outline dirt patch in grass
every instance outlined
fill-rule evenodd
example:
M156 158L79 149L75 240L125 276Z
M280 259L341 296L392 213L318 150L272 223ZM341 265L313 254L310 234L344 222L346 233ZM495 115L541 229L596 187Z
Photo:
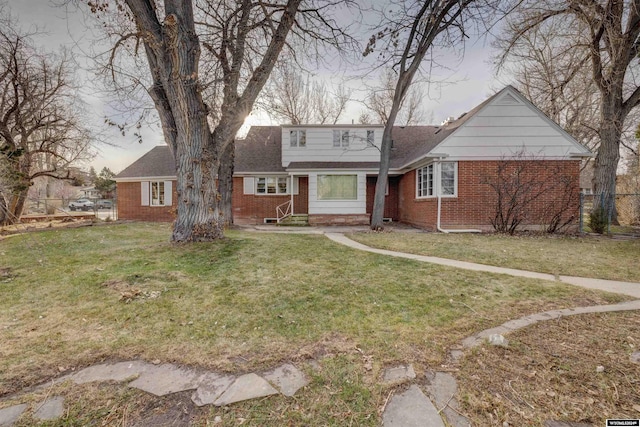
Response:
M640 312L626 312L572 316L540 323L508 335L509 348L482 346L464 358L458 377L462 406L474 425L502 426L505 422L511 425L543 426L546 419L590 423L596 426L604 425L607 418L640 419L640 364L631 362L630 354L640 351Z

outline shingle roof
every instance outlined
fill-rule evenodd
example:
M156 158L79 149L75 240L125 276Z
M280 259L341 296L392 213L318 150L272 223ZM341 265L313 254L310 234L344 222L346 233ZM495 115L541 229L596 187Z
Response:
M281 138L282 132L280 126L252 126L244 140L236 140L235 147L235 159L234 170L236 173L251 172L283 172L286 170L282 166L281 153L282 149L281 142Z
M122 178L155 177L170 177L176 175L176 170L174 158L168 146L156 146L122 171L114 177L117 179Z
M281 126L252 126L244 140L235 140L235 173L267 172L274 173L282 173L289 169L315 169L352 168L373 169L379 166L379 162L292 162L286 170L282 165ZM480 104L454 121L443 126L394 126L392 133L393 145L390 161L390 168L398 170L427 156L432 150L495 98L510 86L490 97ZM157 146L116 176L116 178L150 177L159 176L175 176L175 165L172 154L167 146Z

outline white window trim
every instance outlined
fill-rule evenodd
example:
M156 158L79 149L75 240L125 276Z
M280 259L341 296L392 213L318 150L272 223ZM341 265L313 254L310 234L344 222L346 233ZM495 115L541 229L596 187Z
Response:
M259 196L280 196L291 195L291 179L289 175L278 175L276 176L273 175L269 176L257 176L253 177L254 181L253 190L254 188L254 195ZM269 193L265 191L265 193L258 193L258 183L261 178L265 178L265 186L266 184L266 180L270 178L276 178L276 193ZM286 193L277 192L279 187L278 186L278 179L283 178L286 180Z
M302 149L306 148L306 129L294 129L289 131L289 136L290 140L289 142L290 148L302 148ZM301 132L305 134L305 145L300 146L300 136ZM293 140L291 137L291 133L295 133L296 137L295 138L295 145L293 144Z
M332 147L335 148L347 149L349 148L351 144L351 140L353 135L349 129L333 129L332 136ZM335 132L339 132L339 136L338 141L339 145L336 145L334 137L335 133ZM344 139L343 138L345 131L347 135L347 141L345 146L344 141Z
M359 177L357 173L319 173L316 177L316 185L317 187L315 200L319 202L339 202L337 203L346 202L352 202L360 200L359 187ZM351 176L355 177L356 181L356 197L347 199L335 198L320 198L319 193L319 176Z
M447 162L436 162L430 163L420 168L416 168L415 179L415 193L416 199L430 199L437 198L438 194L442 198L458 198L458 161L449 161ZM434 190L432 195L421 196L419 193L419 170L425 169L430 166L433 166L433 186ZM442 175L441 164L443 163L453 163L454 167L454 194L442 194Z

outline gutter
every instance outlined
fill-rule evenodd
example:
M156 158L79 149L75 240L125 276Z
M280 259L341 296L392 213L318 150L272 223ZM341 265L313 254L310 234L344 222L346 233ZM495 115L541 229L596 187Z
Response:
M446 230L441 227L441 203L442 199L441 195L440 176L441 178L440 165L441 162L444 157L439 157L435 162L435 169L434 174L437 179L436 187L437 203L437 223L436 225L437 231L447 234L450 233L481 233L482 231L478 229L452 229Z

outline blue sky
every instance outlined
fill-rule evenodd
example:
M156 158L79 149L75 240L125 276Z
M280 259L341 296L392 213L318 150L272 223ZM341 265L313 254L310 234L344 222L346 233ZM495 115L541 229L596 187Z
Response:
M102 94L92 82L97 78L87 70L90 63L84 56L84 52L88 52L98 35L86 27L85 17L71 6L67 8L57 7L45 0L10 0L8 4L13 14L17 16L23 29L30 30L37 28L40 33L35 39L45 51L54 51L63 46L73 50L79 67L78 76L83 87L82 96L88 107L89 122L98 132L103 134L110 145L101 144L96 147L97 155L90 164L99 170L105 165L115 172L119 171L156 145L163 144L162 135L158 127L143 129L143 143L138 143L131 133L123 137L113 129L104 125L104 118L112 113L107 104L111 101L106 95ZM454 56L442 55L450 70L438 72L437 79L450 82L443 84L431 84L424 92L429 94L423 101L423 108L428 118L433 111L433 122L425 124L437 124L449 116L456 117L474 107L504 85L496 79L488 62L491 52L485 40L467 44L464 59L460 63ZM351 102L347 111L342 117L341 122L346 123L356 122L363 108L358 102ZM272 124L264 114L255 113L252 121L262 124ZM349 85L357 89L359 85L357 81L350 81ZM355 90L354 97L359 93Z

